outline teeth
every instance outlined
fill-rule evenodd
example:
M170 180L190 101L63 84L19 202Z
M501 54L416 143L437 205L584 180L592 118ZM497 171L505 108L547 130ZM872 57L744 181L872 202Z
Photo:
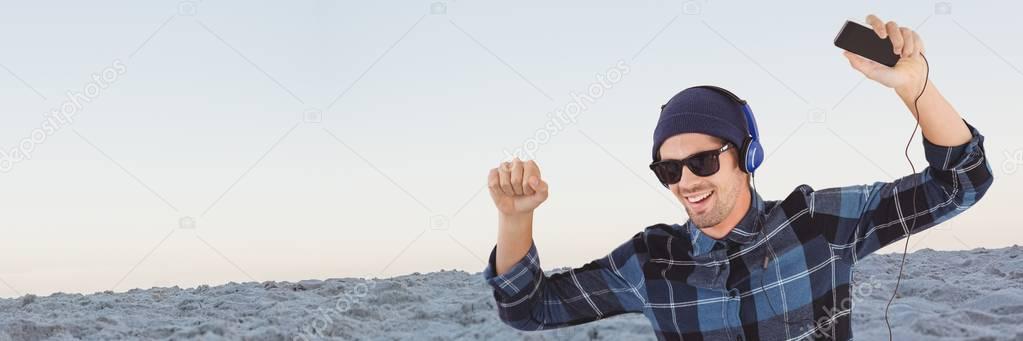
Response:
M697 196L686 197L688 198L686 199L693 203L698 202L704 199L712 193L712 190L711 192L707 192L701 195Z

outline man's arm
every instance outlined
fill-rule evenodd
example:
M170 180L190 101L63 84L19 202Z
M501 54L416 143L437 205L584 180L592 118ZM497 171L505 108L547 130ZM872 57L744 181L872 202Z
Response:
M919 123L923 136L932 143L939 146L959 146L967 143L973 136L960 115L942 95L932 82L928 80L926 88L921 96L919 87L905 88L899 88L895 90L900 98L914 116L919 118ZM914 101L919 94L920 96L915 106ZM916 112L917 106L922 114Z
M976 204L984 195L993 182L993 174L986 157L983 145L984 138L978 130L960 119L972 136L966 143L956 146L940 146L933 143L925 136L923 143L928 166L920 172L901 177L892 182L875 182L871 184L824 189L808 193L807 200L811 218L814 222L830 228L825 234L834 247L846 251L845 256L855 262L883 247L948 220Z
M831 222L835 229L827 231L828 240L836 247L848 250L854 261L896 241L945 221L974 205L986 192L993 182L993 174L983 146L984 138L977 129L967 123L929 80L925 88L923 83L927 76L927 67L920 54L924 51L922 42L916 33L893 22L883 23L876 16L870 15L867 20L881 38L890 37L896 53L902 57L894 67L888 67L846 52L852 66L863 73L869 78L893 89L920 124L923 134L923 144L928 166L921 171L890 182L877 182L867 185L827 189L809 193L810 212L821 215L814 219Z
M532 160L525 162L516 158L511 161L502 163L498 168L491 169L488 178L488 186L492 198L498 210L498 227L497 248L495 269L497 274L505 274L509 268L523 258L532 245L532 226L534 210L548 198L548 184L542 180L538 165Z
M539 330L579 324L627 312L641 312L645 304L645 299L640 290L643 276L635 253L637 243L643 243L642 232L617 248L606 256L566 272L547 276L543 273L532 235L533 212L548 196L548 186L540 177L539 168L534 161L524 162L516 159L491 170L488 181L491 195L498 209L498 241L490 255L487 268L482 272L488 284L492 287L501 320L512 327L522 330ZM638 285L633 285L626 278L639 278Z
M644 232L640 232L605 256L590 262L580 267L547 276L542 270L536 247L531 243L526 256L513 265L504 273L497 275L495 271L495 259L500 247L496 245L490 256L487 267L483 273L486 281L492 288L500 319L513 328L521 330L541 330L576 325L625 313L639 313L644 309L646 300L642 272L636 253L638 243L643 243Z
M497 237L495 269L497 274L505 274L515 263L524 258L527 253L532 246L532 230L533 212L516 216L512 216L499 214L498 223L498 235Z

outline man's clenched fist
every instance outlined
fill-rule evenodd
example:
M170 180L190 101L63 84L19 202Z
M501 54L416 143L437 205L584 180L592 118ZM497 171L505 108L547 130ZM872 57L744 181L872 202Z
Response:
M488 185L491 196L497 208L501 214L510 216L530 213L548 198L548 185L541 177L539 168L534 161L523 161L517 158L512 161L501 163L497 168L491 169L488 178Z

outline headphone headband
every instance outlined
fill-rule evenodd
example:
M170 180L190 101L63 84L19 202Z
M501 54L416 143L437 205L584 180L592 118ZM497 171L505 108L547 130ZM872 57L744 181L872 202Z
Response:
M753 113L747 102L728 90L712 85L699 85L692 88L707 88L718 92L728 97L737 103L741 105L747 133L747 143L739 149L740 153L740 157L744 162L742 169L748 173L752 173L759 167L763 160L764 153L759 141L759 133Z
M728 90L716 86L710 85L701 85L699 86L695 86L692 88L707 88L715 90L729 97L734 101L742 105L747 105L747 102Z

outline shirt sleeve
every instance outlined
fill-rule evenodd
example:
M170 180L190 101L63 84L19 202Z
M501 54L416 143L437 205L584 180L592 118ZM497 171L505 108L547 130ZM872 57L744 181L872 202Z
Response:
M854 262L883 247L948 220L972 206L982 198L993 182L993 172L985 154L983 144L984 138L975 127L966 122L972 136L968 142L957 146L937 146L924 137L923 144L928 166L919 172L902 177L892 182L876 182L872 184L826 189L810 193L809 204L812 219L828 222L826 234L834 246L845 250Z
M543 330L580 324L624 313L642 312L646 302L642 271L636 256L637 243L643 243L644 232L640 232L604 257L592 261L580 267L548 276L541 269L539 256L534 242L522 259L501 275L495 274L496 245L492 250L487 267L483 273L487 283L492 287L500 319L517 330Z

